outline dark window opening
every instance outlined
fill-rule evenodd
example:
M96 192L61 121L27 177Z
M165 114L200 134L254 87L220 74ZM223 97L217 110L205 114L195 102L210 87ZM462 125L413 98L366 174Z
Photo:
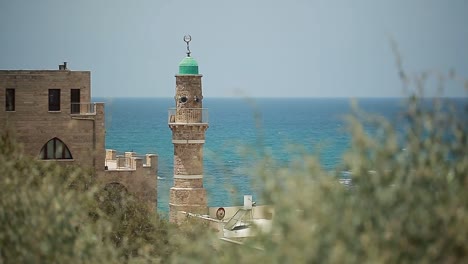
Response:
M80 112L80 89L71 89L71 98L70 96L71 104L71 114L79 114Z
M72 159L72 156L70 151L66 145L59 139L58 138L54 138L50 140L42 147L40 154L40 158L45 160L52 159Z
M60 89L49 89L49 111L60 111Z
M186 103L188 99L186 96L184 96L180 98L180 102L182 103Z
M15 89L6 89L6 93L5 110L8 111L15 111Z

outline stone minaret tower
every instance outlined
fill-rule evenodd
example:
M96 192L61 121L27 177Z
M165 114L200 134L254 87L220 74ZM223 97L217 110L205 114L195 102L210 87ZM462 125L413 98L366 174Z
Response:
M206 191L203 186L203 146L205 142L205 133L208 127L207 113L207 109L203 109L202 102L203 98L201 81L202 75L198 73L198 65L195 59L190 56L189 43L192 38L188 35L183 38L187 45L187 56L183 59L179 65L179 72L176 76L175 104L177 108L169 110L169 126L172 131L172 142L174 146L174 182L173 186L170 190L170 198L169 205L171 222L178 222L178 211L207 214L207 204Z

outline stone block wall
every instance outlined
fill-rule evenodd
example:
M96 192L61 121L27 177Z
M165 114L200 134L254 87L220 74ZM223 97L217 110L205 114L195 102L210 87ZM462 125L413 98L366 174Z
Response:
M202 85L201 81L202 75L176 75L176 89L175 100L176 108L174 116L169 119L169 126L172 131L172 142L174 146L174 182L173 186L170 190L170 212L169 217L171 222L178 222L178 211L183 211L194 213L207 214L207 202L206 191L203 186L203 146L205 142L205 133L208 127L207 121L203 117L202 89Z
M154 154L146 154L144 159L136 156L136 152L125 152L124 157L121 158L117 157L115 150L109 149L106 152L106 164L109 164L108 169L98 174L98 181L104 186L111 184L118 183L125 187L127 191L135 195L139 199L147 204L151 209L155 210L157 207L157 180L158 160L158 156Z
M43 146L50 140L56 137L63 141L70 150L73 160L60 160L60 162L73 164L88 168L103 170L104 166L104 157L105 132L104 123L104 104L97 104L94 113L83 115L71 115L71 89L80 89L80 103L90 103L90 71L46 70L33 71L23 70L0 70L0 102L2 106L0 110L0 125L1 129L9 128L13 130L18 140L23 146L25 153L34 157L38 157ZM60 89L60 111L49 111L49 89ZM6 89L15 88L15 111L5 111Z
M176 75L176 90L175 101L177 109L186 108L203 108L202 99L203 99L202 90L202 83L201 79L202 75ZM186 102L181 102L179 99L186 96L187 100Z
M87 71L49 70L0 70L0 130L11 129L27 155L38 158L42 148L51 139L58 138L67 146L73 159L47 160L47 162L57 162L68 165L75 165L95 172L96 177L104 184L111 183L120 183L142 200L147 201L150 206L156 208L157 197L156 193L157 181L157 155L150 155L145 158L151 166L145 167L141 159L132 159L133 170L125 171L105 171L106 158L105 141L105 114L104 103L91 104L91 73ZM49 111L49 89L60 89L60 111ZM80 103L85 104L85 108L80 106L80 111L72 113L71 94L71 89L80 89ZM6 89L15 89L15 111L6 111ZM127 155L133 156L133 152ZM112 157L113 153L108 153Z
M205 140L205 135L207 128L208 130L208 125L206 124L188 125L182 125L178 124L176 125L171 125L170 127L172 130L172 140Z
M98 182L103 186L114 183L118 183L124 186L128 192L132 193L136 197L147 204L151 208L156 211L157 205L157 176L155 172L149 168L144 168L143 166L139 166L134 170L107 170L102 172L98 174Z
M207 213L207 209L206 190L204 189L197 189L197 193L187 196L194 200L189 203L183 204L179 203L175 203L169 202L169 218L171 222L180 223L182 219L180 218L185 216L179 213L180 211L187 212L204 215ZM173 188L171 188L171 198L178 195L177 193L173 192Z
M199 145L201 144L174 144L174 175L199 175L203 174L203 149Z

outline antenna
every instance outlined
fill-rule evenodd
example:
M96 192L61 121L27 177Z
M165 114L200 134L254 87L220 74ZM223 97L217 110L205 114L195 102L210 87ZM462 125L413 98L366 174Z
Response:
M187 57L190 57L191 52L189 48L189 43L191 40L191 36L187 34L188 35L185 35L183 39L184 41L185 43L186 41L187 47L187 53L186 51Z

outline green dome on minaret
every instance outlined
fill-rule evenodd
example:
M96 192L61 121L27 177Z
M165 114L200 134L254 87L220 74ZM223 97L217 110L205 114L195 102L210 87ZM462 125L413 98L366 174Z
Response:
M195 75L199 74L198 69L198 65L197 61L193 58L189 56L187 56L180 62L179 67L179 74L191 74Z
M186 51L187 56L180 62L179 67L179 74L184 75L197 75L199 74L198 69L198 64L196 60L190 56L191 52L189 48L189 43L191 40L191 36L189 35L185 35L184 38L184 42L186 42L187 46L187 53Z

